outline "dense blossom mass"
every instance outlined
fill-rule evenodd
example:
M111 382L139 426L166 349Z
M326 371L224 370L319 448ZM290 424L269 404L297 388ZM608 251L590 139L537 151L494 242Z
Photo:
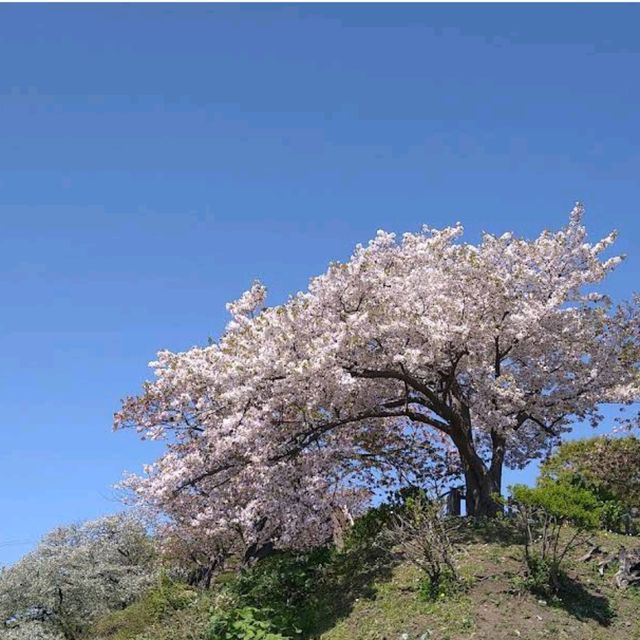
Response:
M499 236L485 234L478 245L461 242L462 226L404 234L401 238L381 231L367 246L358 246L349 261L332 263L326 273L312 280L308 289L279 306L265 307L265 287L258 282L237 301L227 306L233 317L220 341L182 353L160 352L153 366L156 376L139 397L127 399L116 416L115 427L132 426L147 438L167 440L167 452L139 477L130 477L125 483L142 502L166 513L181 530L216 540L239 539L247 546L267 542L297 546L316 544L329 537L336 509L357 510L371 488L444 476L459 469L465 480L468 512L489 515L497 509L493 496L501 487L503 465L517 468L555 444L576 418L599 424L602 403L632 403L638 399L639 318L635 301L617 306L594 288L622 259L600 257L614 241L613 233L593 245L587 242L581 206L577 205L566 228L527 241L509 233Z
M120 514L74 525L58 528L46 535L36 548L11 567L0 570L0 638L11 640L76 640L86 626L110 610L121 609L130 603L154 582L158 574L155 552L144 526L132 515Z

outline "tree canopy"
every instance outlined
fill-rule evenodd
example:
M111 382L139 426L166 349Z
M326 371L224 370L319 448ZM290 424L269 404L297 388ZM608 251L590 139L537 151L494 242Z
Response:
M615 240L614 232L594 244L587 242L582 207L577 205L565 228L527 240L508 233L499 236L485 234L477 245L461 241L463 226L396 235L380 231L367 246L358 246L348 262L334 262L303 291L279 306L266 307L266 289L260 282L227 307L233 318L218 341L180 353L161 351L153 364L156 379L146 383L141 394L125 400L115 419L115 428L134 427L146 438L166 440L166 454L124 483L145 504L169 514L176 526L221 540L235 535L249 545L269 540L283 546L306 546L327 539L336 509L356 509L373 489L459 471L465 477L468 514L490 515L499 509L493 495L501 491L503 465L519 468L557 442L576 419L599 424L602 403L631 403L638 400L639 318L636 300L617 305L596 288L623 258L602 256Z

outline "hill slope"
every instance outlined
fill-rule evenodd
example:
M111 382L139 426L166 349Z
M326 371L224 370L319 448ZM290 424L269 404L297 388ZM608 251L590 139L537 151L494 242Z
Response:
M326 640L408 640L525 639L554 638L584 640L640 640L640 589L618 590L612 582L613 570L601 577L597 570L597 558L587 562L581 560L584 550L577 550L569 560L561 597L549 602L523 589L521 548L500 532L473 530L459 547L461 554L461 569L469 587L462 593L428 602L420 597L420 571L414 566L392 555L389 562L369 561L363 558L352 559L335 569L333 578L314 595L313 611L305 613L311 627L300 638ZM207 635L211 610L224 596L224 589L219 585L211 591L194 594L186 607L184 594L160 606L139 603L102 621L91 636L92 640L218 640L215 635ZM592 537L606 552L616 552L623 543L626 547L640 546L640 539L600 532Z
M469 546L463 562L463 569L472 582L466 593L431 603L421 601L417 596L419 573L414 566L403 563L394 568L390 579L375 585L375 597L356 600L349 615L319 637L323 640L353 640L440 639L459 640L475 638L497 640L519 638L530 640L541 638L563 638L581 640L612 639L640 639L640 590L631 588L623 592L613 585L611 573L601 577L597 572L597 562L585 563L574 558L567 573L570 580L561 600L550 602L520 589L522 566L518 546L478 542ZM617 536L601 535L599 543L613 551L621 541L629 544L630 540Z

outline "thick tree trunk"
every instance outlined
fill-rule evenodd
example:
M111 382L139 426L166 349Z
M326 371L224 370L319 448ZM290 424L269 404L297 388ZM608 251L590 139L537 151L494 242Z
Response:
M487 517L494 517L502 512L502 507L498 499L501 494L502 475L505 447L504 437L492 433L492 459L489 469L485 464L475 450L470 420L465 428L455 430L452 437L458 449L463 464L466 488L466 494L465 498L467 515L478 518Z
M504 435L498 431L492 429L490 434L492 454L489 467L478 453L474 439L472 424L471 412L467 404L456 398L452 407L446 406L440 408L442 418L448 421L448 428L445 432L452 440L458 451L465 476L466 492L466 514L473 517L494 517L503 511L500 502L503 464L506 451L506 441Z
M502 508L496 497L500 495L500 486L489 472L482 474L475 473L473 470L467 468L465 472L466 494L466 515L478 518L487 517L494 517L502 511Z

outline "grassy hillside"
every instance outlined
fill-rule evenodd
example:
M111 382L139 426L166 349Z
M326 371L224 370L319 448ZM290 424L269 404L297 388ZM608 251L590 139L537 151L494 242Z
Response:
M296 636L301 639L346 640L510 639L566 638L580 640L640 640L640 589L618 590L612 582L613 569L602 578L597 571L597 558L588 562L580 561L585 549L577 549L566 563L566 574L559 597L544 599L527 591L523 584L522 547L516 544L511 532L493 527L488 529L468 528L456 545L460 551L460 563L466 586L462 592L428 601L421 596L421 572L389 550L361 550L338 554L318 565L308 565L294 572L247 575L243 586L244 600L254 606L283 606L293 610L303 630ZM196 592L168 583L132 606L101 621L90 635L91 640L219 640L210 630L211 614L232 597L224 583L235 579L227 575L209 592ZM623 543L626 547L640 546L640 539L599 532L592 537L605 551L616 552ZM301 591L309 595L296 602L295 595ZM289 583L277 584L285 574ZM241 630L235 638L243 638Z
M567 572L569 580L561 598L548 602L521 589L522 562L520 548L514 545L478 541L468 546L462 567L471 582L468 592L451 598L444 598L430 604L416 598L419 573L413 566L403 563L394 568L391 577L376 584L374 597L358 599L349 614L320 636L324 640L377 640L401 638L405 633L409 639L430 638L458 640L474 638L508 639L569 638L578 640L599 639L640 639L640 589L622 591L613 586L611 574L602 577L597 574L597 562L584 563L573 557ZM612 535L600 535L602 545L612 550L623 542L629 545L630 539Z

